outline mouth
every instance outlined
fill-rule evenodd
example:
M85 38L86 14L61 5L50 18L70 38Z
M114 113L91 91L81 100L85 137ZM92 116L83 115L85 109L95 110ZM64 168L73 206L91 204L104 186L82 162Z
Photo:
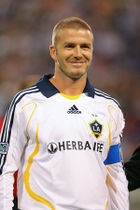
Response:
M83 62L70 62L71 65L79 67L83 65L85 63Z

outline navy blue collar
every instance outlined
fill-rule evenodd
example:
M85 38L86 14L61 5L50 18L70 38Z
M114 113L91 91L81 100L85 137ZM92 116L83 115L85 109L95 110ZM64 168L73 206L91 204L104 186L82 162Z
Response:
M57 93L59 93L59 90L48 80L55 75L51 74L45 74L45 76L44 74L42 78L41 76L41 78L36 84L39 89L43 95L47 97L48 98L52 96ZM88 94L88 96L93 97L94 97L94 88L90 83L88 79L87 77L87 80L86 85L83 92Z

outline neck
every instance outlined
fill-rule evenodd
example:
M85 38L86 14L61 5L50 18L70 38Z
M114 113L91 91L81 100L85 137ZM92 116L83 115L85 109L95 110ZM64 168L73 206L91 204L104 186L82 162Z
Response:
M78 95L82 93L85 87L87 78L87 74L83 75L80 79L75 80L71 79L68 77L64 75L62 76L61 74L61 76L55 72L54 78L53 76L50 80L50 81L60 92L66 95L73 96L74 96Z

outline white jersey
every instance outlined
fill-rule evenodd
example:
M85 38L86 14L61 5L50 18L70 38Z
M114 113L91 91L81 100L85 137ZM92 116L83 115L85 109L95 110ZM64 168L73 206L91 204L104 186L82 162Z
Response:
M115 99L104 93L96 89L87 81L86 87L81 95L74 97L68 97L60 93L49 81L50 75L45 75L36 85L32 87L17 93L10 105L6 115L1 135L0 152L0 210L11 210L13 205L13 174L19 167L18 190L18 205L21 210L117 210L129 210L129 205L127 183L122 164L120 138L124 124L122 113Z

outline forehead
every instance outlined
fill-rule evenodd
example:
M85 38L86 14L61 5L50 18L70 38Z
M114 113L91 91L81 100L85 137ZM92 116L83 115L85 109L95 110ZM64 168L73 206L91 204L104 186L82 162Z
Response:
M77 43L81 42L82 43L87 43L92 44L93 40L93 34L91 33L92 32L86 29L77 29L67 28L63 28L65 29L60 29L57 33L57 39L58 43L56 44L68 42L74 43L78 42Z

